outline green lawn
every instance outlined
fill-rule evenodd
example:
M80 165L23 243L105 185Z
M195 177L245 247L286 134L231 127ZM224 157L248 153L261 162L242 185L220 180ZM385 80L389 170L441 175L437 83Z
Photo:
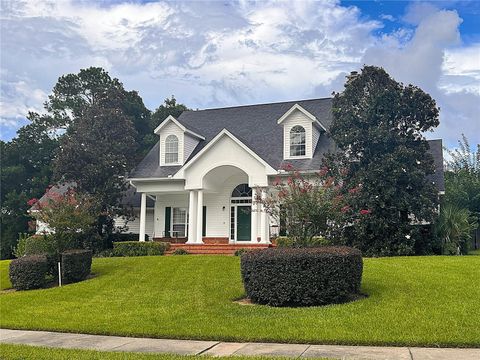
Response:
M191 360L195 359L212 360L224 360L228 359L233 360L281 360L287 358L271 357L248 357L244 356L226 357L187 356L164 354L131 353L123 352L105 352L85 350L57 349L42 347L37 347L21 345L0 344L0 358L3 360L23 360L27 359L38 360L69 360L73 359L78 360Z
M2 260L4 261L0 261L0 290L2 290L7 289L11 287L11 284L9 278L9 268L10 260Z
M93 265L94 278L83 282L62 287L22 292L8 292L0 295L1 328L35 329L116 335L236 341L266 341L349 344L443 346L480 346L478 299L480 299L480 257L472 256L405 257L365 259L363 290L370 297L348 304L307 308L276 308L242 305L231 301L243 295L238 257L212 256L173 256L165 257L109 258L95 259Z

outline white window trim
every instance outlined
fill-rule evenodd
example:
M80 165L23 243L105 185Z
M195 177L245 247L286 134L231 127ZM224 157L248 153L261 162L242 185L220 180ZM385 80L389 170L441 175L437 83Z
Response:
M290 128L288 136L288 142L289 140L288 147L288 152L289 158L294 159L308 158L307 153L307 140L308 142L307 136L307 132L304 126L299 125L295 125ZM303 142L304 148L304 154L302 155L292 155L292 132L295 127L299 127L303 129L304 139L304 144ZM294 144L297 145L303 145L301 144Z
M170 218L170 235L173 237L187 237L188 233L188 220L189 216L188 212L188 208L184 207L176 206L178 207L172 207ZM174 215L175 209L185 210L186 215L185 218L185 224L179 223L174 223ZM185 234L182 236L172 236L172 235L174 231L174 225L185 225Z
M247 207L251 209L252 204L251 199L251 198L244 197L242 198L232 198L232 200L237 199L248 199L251 201L248 203L230 203L230 208L229 235L229 241L231 242L238 243L236 242L242 243L246 243L250 241L251 240L237 240L237 236L238 228L237 230L238 211L238 207ZM234 236L232 239L231 236L231 225L232 227L231 210L233 207L234 209L234 217L233 221L234 229Z
M164 163L166 166L171 165L180 165L180 145L180 141L177 135L173 134L168 134L165 139L165 143L164 147L165 149L163 157L164 157ZM175 162L167 162L167 154L174 154L174 152L169 152L167 151L168 139L172 137L175 137L176 141L176 149L177 161Z

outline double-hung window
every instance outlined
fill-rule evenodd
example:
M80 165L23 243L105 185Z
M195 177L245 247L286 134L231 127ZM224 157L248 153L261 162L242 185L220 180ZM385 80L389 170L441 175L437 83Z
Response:
M165 141L165 164L177 164L178 162L178 140L177 136L173 135L168 135Z
M186 237L187 231L187 210L186 208L182 208L174 207L172 213L172 236L175 237Z
M301 126L298 125L293 127L290 131L290 157L305 156L306 154L306 140L305 129Z

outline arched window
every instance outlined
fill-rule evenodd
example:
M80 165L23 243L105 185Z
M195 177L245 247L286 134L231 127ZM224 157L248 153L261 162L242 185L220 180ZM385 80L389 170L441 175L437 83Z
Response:
M294 157L299 156L306 156L306 142L305 129L301 126L298 125L293 127L290 131L290 156Z
M165 141L165 163L167 164L171 164L178 163L178 140L177 136L173 135L168 135Z
M239 184L232 192L231 198L248 197L252 197L252 189L247 185L249 184Z

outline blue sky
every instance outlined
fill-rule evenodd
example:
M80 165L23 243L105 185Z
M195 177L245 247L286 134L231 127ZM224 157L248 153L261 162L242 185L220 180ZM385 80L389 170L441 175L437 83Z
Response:
M172 94L191 108L199 108L291 100L327 96L342 89L346 74L366 64L383 66L396 80L417 85L433 96L441 108L441 126L428 138L443 138L445 145L453 147L463 131L473 144L480 141L480 1L338 1L334 0L283 2L255 1L217 2L98 1L6 0L0 2L1 47L0 76L1 86L0 121L0 138L7 140L13 137L17 129L26 123L25 116L28 111L42 111L42 105L59 76L90 66L101 66L123 82L126 88L138 90L148 108L153 110Z

